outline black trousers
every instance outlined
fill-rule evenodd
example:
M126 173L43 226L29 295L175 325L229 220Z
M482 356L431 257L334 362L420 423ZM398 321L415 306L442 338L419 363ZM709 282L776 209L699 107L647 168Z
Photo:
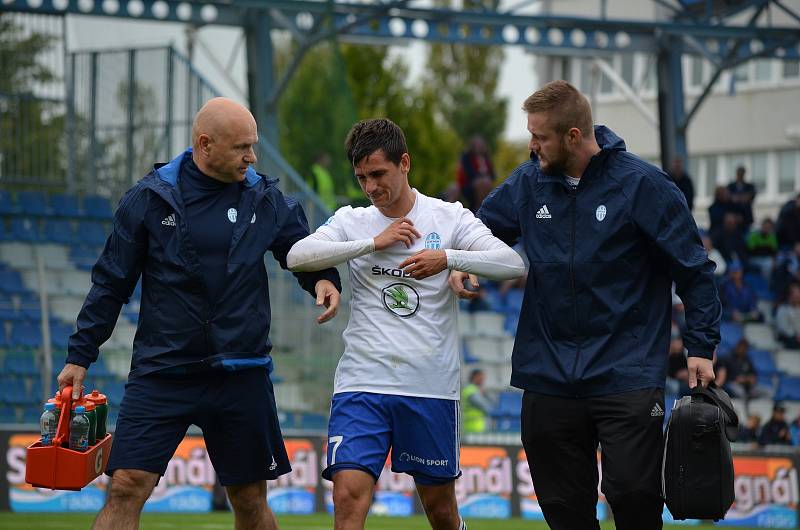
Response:
M642 530L661 529L663 502L661 495L662 428L664 405L664 389L648 389L612 395L579 399L543 395L528 391L524 393L521 417L522 437L537 497L547 523L552 530L600 530L596 515L598 474L597 447L601 446L602 476L601 489L610 504L617 530Z

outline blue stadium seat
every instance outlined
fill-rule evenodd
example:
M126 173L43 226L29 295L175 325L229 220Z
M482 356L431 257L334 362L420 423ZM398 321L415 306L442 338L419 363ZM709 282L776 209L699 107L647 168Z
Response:
M78 199L75 195L69 194L52 194L50 199L54 214L58 216L67 217L77 217L81 215L78 203Z
M101 246L105 244L107 236L106 230L101 223L88 221L82 221L79 226L78 231L80 240L87 244Z
M5 361L5 373L23 376L32 376L39 375L41 371L37 367L33 355L29 353L24 354L20 354L10 354Z
M68 220L47 219L45 223L43 239L46 241L56 243L67 244L67 245L80 242L78 241L73 232L72 224Z
M9 236L9 239L16 241L29 242L39 242L41 238L37 221L33 219L24 217L16 217L11 219L11 228Z
M51 343L56 348L65 350L67 348L70 335L74 332L74 327L75 326L63 323L57 323L51 327L50 334L51 332ZM95 372L95 366L92 366L92 371Z
M12 239L11 238L10 234L8 231L6 227L6 223L4 219L0 219L0 241L4 241Z
M784 401L791 400L793 401L800 400L800 377L784 376L780 379L777 391L775 395L775 401Z
M762 375L769 376L778 373L778 369L773 358L772 352L753 348L750 348L748 354L752 362L756 372L759 376Z
M27 392L24 380L19 377L4 377L2 380L1 399L5 402L14 405L23 405L30 404L30 399Z
M86 216L97 219L110 220L113 216L110 202L108 198L94 195L84 196L83 205L83 210Z
M0 191L0 215L9 215L19 213L19 210L12 198L11 193L7 191Z
M23 317L33 322L38 324L42 317L40 300L36 293L28 293L27 295L22 297L20 303L20 311Z
M506 416L499 418L495 419L495 427L496 431L501 432L519 432L521 429L521 425L519 413L514 416Z
M20 274L18 271L10 269L3 270L0 270L0 291L10 294L25 294L29 292L25 287Z
M12 406L2 406L0 409L0 423L18 423L16 408Z
M21 211L25 215L42 216L52 214L51 210L47 203L46 195L42 192L34 191L24 191L17 194L17 202Z
M721 339L718 352L719 355L724 356L728 354L743 336L743 330L740 324L733 322L728 322L722 321L720 327Z
M101 251L97 247L82 245L70 247L70 259L79 270L91 270L91 269L97 261Z
M488 304L491 311L500 312L504 312L506 308L505 298L497 289L493 288L487 288L485 291L485 300Z
M520 413L522 405L522 392L506 391L499 394L498 399L497 407L493 413L499 415L517 415Z
M17 320L22 317L16 310L13 303L12 299L5 295L0 292L0 321L9 320Z
M510 289L506 294L506 309L509 314L519 314L521 310L524 293L523 289Z
M42 343L40 328L38 326L26 321L19 321L14 323L9 343L13 346L32 348L37 348L41 347Z
M43 411L43 407L37 406L28 406L23 409L22 423L34 424L38 424L40 420L41 415Z

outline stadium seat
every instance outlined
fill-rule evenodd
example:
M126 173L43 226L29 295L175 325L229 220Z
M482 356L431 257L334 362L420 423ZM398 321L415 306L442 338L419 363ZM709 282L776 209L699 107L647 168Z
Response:
M776 374L778 370L776 366L771 352L754 348L750 348L748 354L758 375L770 376Z
M106 231L101 223L88 221L83 221L79 223L78 233L81 241L87 244L92 245L101 246L105 244L107 236Z
M523 289L510 289L506 294L506 311L510 314L519 314L521 310L524 293Z
M23 413L22 422L30 424L38 424L44 407L36 406L28 406L23 409Z
M779 401L791 400L795 401L800 400L800 377L792 376L783 376L780 380L777 391L774 398Z
M17 423L18 421L16 412L16 408L12 406L0 406L0 423Z
M12 198L11 193L7 191L0 191L0 215L11 215L19 213L19 210Z
M6 359L4 364L6 373L22 376L34 376L40 374L40 370L36 365L35 360L32 354L28 353L22 354L17 353L13 354L10 354Z
M74 235L71 223L67 220L47 219L45 223L43 240L51 242L69 245L80 242Z
M495 428L497 432L519 432L521 429L521 423L519 413L513 416L504 416L504 417L495 419Z
M21 276L19 272L15 270L5 269L7 270L0 270L0 291L10 294L24 294L29 292L25 287Z
M74 326L72 325L60 323L51 326L50 332L52 345L56 348L65 350L67 348L70 335L74 332ZM95 366L92 366L92 370L96 376Z
M505 316L499 313L488 311L480 311L473 314L474 319L472 333L470 334L485 336L505 336L504 327Z
M26 321L19 321L14 323L9 343L13 346L31 348L39 348L42 343L40 328L38 326Z
M106 220L110 220L113 216L110 202L108 198L94 195L89 195L84 197L83 204L83 210L86 216L92 218Z
M77 217L81 215L81 212L78 205L78 200L76 196L71 194L52 194L50 200L52 206L53 212L56 216L67 217Z
M721 340L719 347L719 355L724 356L728 354L743 336L743 332L742 328L738 323L732 322L722 322L720 326Z
M38 223L36 220L24 217L16 217L11 219L11 228L9 236L10 239L15 241L32 242L39 242L41 239Z
M101 250L94 246L79 245L77 246L70 247L70 259L78 270L91 270L100 255Z
M494 412L500 415L519 415L522 404L522 392L514 391L507 391L499 393L497 406Z
M17 193L17 202L20 210L23 215L42 216L48 215L52 213L50 207L48 206L46 197L44 193L36 191L25 191Z
M21 318L21 314L17 312L14 306L13 300L9 297L1 293L0 294L0 321L11 320L17 320Z
M779 370L787 375L795 375L800 376L800 350L780 350L775 355L775 359L776 365Z

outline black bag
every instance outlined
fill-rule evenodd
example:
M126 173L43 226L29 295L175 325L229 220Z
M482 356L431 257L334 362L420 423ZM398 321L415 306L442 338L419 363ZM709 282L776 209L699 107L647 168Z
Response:
M664 451L662 466L662 494L674 519L723 519L734 500L734 474L730 442L735 441L738 433L738 419L728 394L712 384L705 388L698 384L690 396L679 399L675 404L665 432Z

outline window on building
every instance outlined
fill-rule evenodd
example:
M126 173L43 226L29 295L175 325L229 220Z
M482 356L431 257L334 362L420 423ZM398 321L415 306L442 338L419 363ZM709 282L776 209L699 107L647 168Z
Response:
M737 82L744 82L749 81L750 77L749 63L746 62L736 67L733 74L734 78Z
M634 84L634 55L629 53L621 55L621 77L625 80L628 85L632 87Z
M691 57L690 67L691 65L689 80L689 86L694 87L698 87L702 86L703 82L703 69L704 65L702 57Z
M767 153L755 153L751 155L750 174L749 179L756 187L758 193L762 194L767 191L768 168Z
M789 78L796 78L800 77L800 61L796 61L785 60L783 63L783 77L788 79Z
M798 173L800 164L800 151L782 151L778 153L778 193L790 193L797 190Z
M773 61L768 59L759 59L755 61L755 80L760 81L771 81L773 77L772 73L773 71Z
M579 60L580 70L580 87L581 91L585 94L589 94L592 92L591 79L591 66L590 61L586 59L581 59L583 60Z
M615 88L612 81L608 76L601 72L600 77L600 87L599 91L603 94L612 94ZM609 61L613 68L617 68L614 60Z

